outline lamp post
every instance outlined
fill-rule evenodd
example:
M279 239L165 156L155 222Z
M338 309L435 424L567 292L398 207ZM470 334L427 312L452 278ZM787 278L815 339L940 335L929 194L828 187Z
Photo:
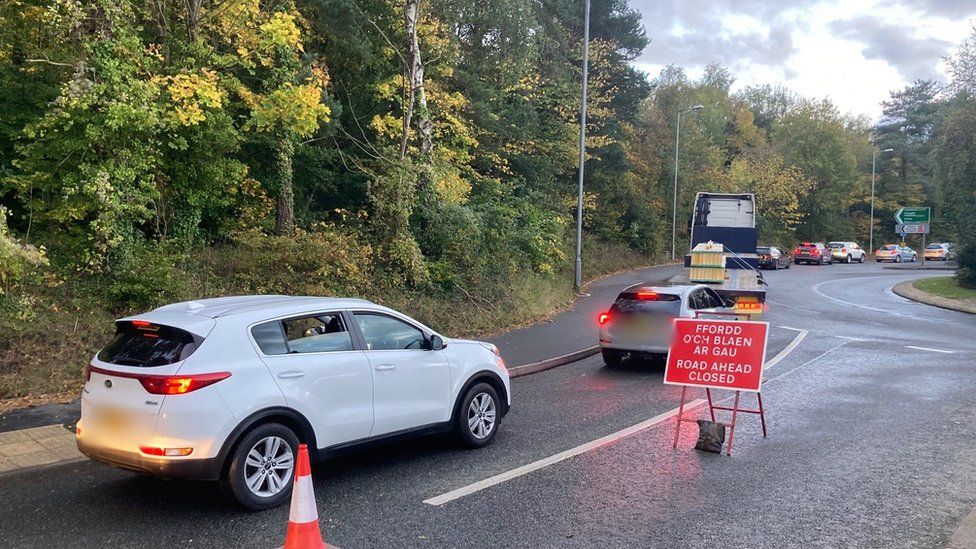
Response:
M578 191L576 245L575 254L574 290L578 294L582 289L582 261L581 257L582 247L583 190L585 155L585 135L587 100L588 62L589 29L590 13L590 0L584 0L584 27L582 77L582 103L580 117L579 151Z
M676 216L677 194L679 159L680 127L681 117L683 113L691 112L703 109L705 107L701 104L697 104L693 106L678 112L677 118L676 133L675 158L673 198L671 254L671 259L676 260L675 245L676 237Z
M873 238L873 232L874 208L875 188L876 166L876 158L879 153L877 150L873 152L872 161L871 197L870 204L870 226L869 249L872 254L874 253ZM879 151L882 153L893 152L893 147Z

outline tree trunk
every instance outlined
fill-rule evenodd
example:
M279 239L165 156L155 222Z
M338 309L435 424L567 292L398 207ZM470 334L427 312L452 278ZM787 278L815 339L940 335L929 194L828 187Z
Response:
M412 115L416 100L417 125L420 137L420 156L417 168L417 189L421 203L429 206L434 203L434 177L432 167L433 139L433 125L426 101L424 68L418 38L419 0L404 0L405 27L408 39L408 71L410 110ZM405 154L405 139L401 144L401 152ZM425 224L421 223L422 230Z
M291 236L294 232L294 196L292 184L293 169L294 141L288 137L281 137L275 145L275 157L274 176L276 191L276 215L275 234L281 236Z
M421 139L420 148L422 164L430 164L433 146L432 141L433 126L427 105L424 80L424 70L417 32L417 25L419 17L419 0L405 0L404 12L406 33L408 38L408 80L409 84L408 103L405 109L404 132L401 142L401 158L405 157L408 132L415 102L417 107L418 127Z

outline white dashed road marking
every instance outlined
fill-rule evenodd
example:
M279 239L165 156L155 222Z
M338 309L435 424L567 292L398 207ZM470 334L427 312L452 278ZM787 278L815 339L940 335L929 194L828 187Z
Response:
M907 345L906 348L918 350L934 352L948 354L953 354L956 352L954 351L940 349L937 349L925 347Z

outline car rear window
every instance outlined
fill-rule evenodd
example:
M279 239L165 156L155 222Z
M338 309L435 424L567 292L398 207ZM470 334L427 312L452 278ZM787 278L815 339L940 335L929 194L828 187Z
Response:
M846 244L842 242L830 242L827 246L830 248L841 248L846 246Z
M893 245L885 245L881 247L881 250L889 251L896 250L897 248L897 246Z
M116 333L111 342L97 354L98 360L116 365L150 367L167 365L186 360L199 346L204 339L178 328L154 324L143 321L121 321L116 323Z
M610 310L612 312L627 313L643 313L660 314L672 316L679 316L681 301L678 295L659 293L654 294L652 298L643 292L625 292L620 294Z
M817 247L816 244L808 243L803 243L799 245L799 248L804 249L814 249Z
M926 249L931 250L939 250L943 248L943 246L939 244L931 244L926 247Z
M757 249L756 253L759 254L769 254L772 252L771 251L770 247L757 247Z

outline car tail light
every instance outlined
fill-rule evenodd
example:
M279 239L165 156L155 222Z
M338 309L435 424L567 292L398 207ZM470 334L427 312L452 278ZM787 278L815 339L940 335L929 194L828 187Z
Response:
M231 376L230 372L219 372L215 373L181 376L141 376L137 379L150 394L172 395L188 393L213 384Z
M636 295L639 300L658 300L658 293L651 291L638 291Z
M793 250L793 255L798 255L800 252L801 251L800 248L797 248Z
M92 371L93 369L93 365L89 363L86 367L84 372L85 376L85 382L87 382L90 380Z
M149 394L172 395L188 393L216 383L231 376L231 372L221 372L198 374L176 375L155 375L127 372L122 372L107 370L94 366L90 364L86 370L86 380L90 378L92 372L115 377L134 379L138 380Z
M141 452L148 455L157 456L181 457L190 455L193 451L193 448L168 448L145 446L140 446L139 448Z
M609 322L610 318L610 316L609 312L604 312L599 315L599 325L603 325Z
M847 253L847 249L846 248L842 248L841 251L843 253Z

